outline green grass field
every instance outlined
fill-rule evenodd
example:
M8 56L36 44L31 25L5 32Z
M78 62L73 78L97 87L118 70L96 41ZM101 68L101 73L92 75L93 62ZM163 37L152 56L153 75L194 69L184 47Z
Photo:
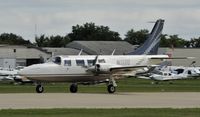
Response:
M159 109L127 109L123 108L125 109L22 109L14 110L10 109L6 110L0 110L0 117L199 117L200 115L200 110L199 108L189 109L171 109L167 108Z
M168 82L161 82L158 84L151 84L152 81L150 80L139 79L133 78L125 78L127 79L119 80L117 82L118 86L117 88L117 92L200 92L200 79L195 79L179 80L173 81L172 85ZM5 83L1 83L0 86L0 93L34 93L35 91L35 86L30 84L21 85L17 85ZM47 83L49 84L44 84L45 92L50 93L60 93L69 92L69 83ZM87 86L79 85L79 87L78 92L85 93L107 93L107 89L105 84L102 84L98 85L85 85Z
M6 109L0 110L0 117L199 117L200 115L200 108L184 109L173 109L167 108L155 109L157 108L149 109L150 108L142 109L129 109L125 108L123 109L15 109ZM119 80L117 82L118 86L117 88L117 92L200 92L200 79L196 79L180 80L175 81L171 84L168 82L161 82L158 84L151 84L152 81L148 80L131 78L125 78L127 79ZM21 85L17 85L5 83L0 83L0 93L34 93L35 91L35 86L30 84ZM47 83L49 84L44 84L45 90L45 92L50 93L62 93L69 92L69 83ZM79 92L84 93L107 93L105 84L100 84L102 85L93 85L87 86L79 85Z

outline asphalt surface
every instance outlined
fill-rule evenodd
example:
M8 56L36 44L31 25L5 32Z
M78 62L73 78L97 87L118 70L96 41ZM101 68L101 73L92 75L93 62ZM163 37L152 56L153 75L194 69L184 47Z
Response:
M200 93L195 93L188 92L190 93L171 92L173 93L127 93L105 94L95 94L79 93L75 94L67 93L45 93L41 94L33 93L16 93L4 94L0 94L0 109L10 109L8 108L17 109L38 108L200 108Z

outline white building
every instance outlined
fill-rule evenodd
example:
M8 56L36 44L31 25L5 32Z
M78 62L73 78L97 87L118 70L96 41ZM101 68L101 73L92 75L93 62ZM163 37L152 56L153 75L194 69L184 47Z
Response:
M51 53L45 52L45 51L38 48L28 47L24 46L20 46L4 45L0 45L0 67L11 68L15 68L17 66L26 66L41 62L43 59L46 60L51 57Z

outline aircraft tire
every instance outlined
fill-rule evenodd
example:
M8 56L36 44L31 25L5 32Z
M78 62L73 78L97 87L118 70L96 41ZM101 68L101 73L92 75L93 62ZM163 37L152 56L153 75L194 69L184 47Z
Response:
M70 92L73 93L77 93L78 89L78 88L77 84L71 84L70 87Z
M107 89L109 93L114 93L116 91L116 87L111 84L109 85L108 85Z
M36 92L39 93L43 93L44 89L45 88L41 85L37 85L36 88Z

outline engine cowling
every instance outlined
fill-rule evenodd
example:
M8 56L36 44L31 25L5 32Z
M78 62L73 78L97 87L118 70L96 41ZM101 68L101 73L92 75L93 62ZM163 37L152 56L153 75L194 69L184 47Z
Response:
M110 66L112 65L106 64L96 64L95 67L95 71L98 73L110 73Z

